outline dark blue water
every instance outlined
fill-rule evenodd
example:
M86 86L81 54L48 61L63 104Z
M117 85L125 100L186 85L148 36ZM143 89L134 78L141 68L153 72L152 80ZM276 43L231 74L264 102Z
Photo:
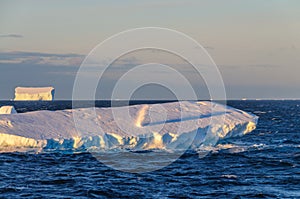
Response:
M245 198L300 198L300 101L228 101L229 105L255 114L260 117L257 129L253 132L240 138L229 139L224 141L204 158L200 159L197 153L188 151L176 161L161 170L140 174L126 173L114 170L104 165L88 153L71 154L53 153L30 154L26 153L0 153L0 198L16 198L20 197L37 198L121 198ZM65 101L63 102L33 102L29 104L25 102L0 102L0 105L14 104L18 112L22 112L45 109L53 110L71 108L71 102ZM110 102L97 102L96 106L110 106ZM81 107L89 107L89 103L83 103Z

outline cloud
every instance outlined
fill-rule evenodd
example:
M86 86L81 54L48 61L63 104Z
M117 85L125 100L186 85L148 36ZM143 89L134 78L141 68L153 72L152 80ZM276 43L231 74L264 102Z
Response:
M140 3L136 5L139 5L148 8L164 8L177 7L189 5L198 5L198 4L197 0L196 2L192 0L180 1L182 0L169 0L167 1L154 1L140 2Z
M213 50L216 49L212 46L202 46L204 49L209 50ZM199 46L195 46L196 49L198 49L202 50L203 49Z
M8 52L0 52L0 63L10 63L19 64L23 63L30 64L42 65L44 64L53 65L72 66L76 65L80 65L85 56L80 54L75 54L71 53L67 54L47 53L37 52L31 52L15 51L12 51Z
M295 46L297 45L293 45L289 46L281 47L280 46L279 51L296 51L299 49Z
M220 67L224 69L239 69L244 70L246 68L250 69L261 68L269 69L276 68L280 67L280 65L270 64L252 64L244 65L240 64L242 65L217 65Z
M2 57L2 55L9 57L31 57L29 56L36 57L59 57L63 58L68 57L81 57L84 55L70 53L68 54L63 54L51 53L33 52L15 51L11 51L7 52L0 52L0 60Z
M22 38L25 36L18 34L0 34L0 38Z
M214 50L215 48L211 46L205 46L203 47L207 50Z

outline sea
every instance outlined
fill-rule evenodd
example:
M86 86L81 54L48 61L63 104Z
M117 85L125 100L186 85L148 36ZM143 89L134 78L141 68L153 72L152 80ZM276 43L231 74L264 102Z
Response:
M12 152L8 153L0 153L0 198L300 198L300 101L294 100L248 100L236 101L227 101L228 105L254 114L259 116L258 124L256 130L242 137L223 140L210 150L206 156L202 157L195 151L187 151L178 159L162 169L144 173L130 173L116 170L103 164L91 154L87 152L67 153L58 151L41 153ZM72 108L72 101L34 102L23 102L1 101L0 106L13 104L19 113L39 110L59 110ZM109 107L112 103L108 101L82 102L76 104L77 108L94 106L101 107ZM132 101L128 104L161 103L165 101ZM129 102L115 102L112 106L121 106Z

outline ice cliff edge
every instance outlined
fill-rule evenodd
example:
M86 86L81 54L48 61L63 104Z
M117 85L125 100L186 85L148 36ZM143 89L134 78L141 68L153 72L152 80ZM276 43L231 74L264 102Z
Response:
M50 101L54 100L55 89L52 87L16 87L15 90L15 96L14 100L17 101L23 100L24 101L28 100L29 101Z

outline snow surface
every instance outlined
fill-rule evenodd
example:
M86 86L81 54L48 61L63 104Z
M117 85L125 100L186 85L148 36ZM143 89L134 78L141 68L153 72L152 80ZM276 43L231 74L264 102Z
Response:
M54 100L54 96L55 90L53 87L17 87L15 90L15 99L13 99L17 101L20 100L42 100L49 101Z
M14 107L15 106L3 106L1 107L0 108L0 114L16 114L17 112Z
M218 140L231 137L240 136L250 132L255 129L258 117L249 113L226 106L210 102L196 102L184 101L161 104L149 104L110 108L87 108L53 111L40 111L16 114L14 115L0 115L0 151L17 150L24 148L33 149L33 148L45 150L52 149L62 150L67 149L85 150L86 149L96 148L101 150L120 149L145 150L150 149L185 149L189 148L196 149L204 144L209 145L215 145ZM76 122L75 126L74 118Z

